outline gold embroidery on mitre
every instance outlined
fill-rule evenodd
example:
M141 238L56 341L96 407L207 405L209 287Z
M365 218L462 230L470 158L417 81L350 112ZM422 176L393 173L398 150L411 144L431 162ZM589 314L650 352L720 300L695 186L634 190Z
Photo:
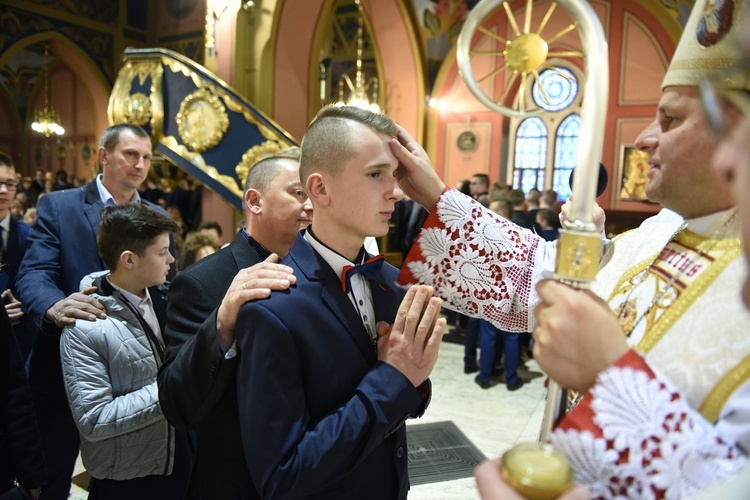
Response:
M705 78L718 79L724 88L750 90L750 83L742 71L741 59L732 42L732 32L738 31L740 20L748 10L748 0L697 0L692 10L662 83L662 90L671 86L696 86Z

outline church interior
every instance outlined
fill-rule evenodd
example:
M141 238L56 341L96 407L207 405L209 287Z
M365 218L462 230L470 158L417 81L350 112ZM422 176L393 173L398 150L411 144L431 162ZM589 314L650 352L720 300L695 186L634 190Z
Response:
M379 107L421 142L442 178L451 186L477 172L522 189L555 189L561 202L569 195L568 175L574 164L585 75L580 40L568 13L553 2L535 1L528 16L525 1L509 1L483 19L473 50L498 53L525 19L551 41L548 67L538 77L554 79L551 103L540 97L533 75L523 79L499 68L498 55L473 57L472 66L483 91L497 102L505 100L509 106L545 107L546 112L532 118L509 118L488 109L471 94L459 71L455 47L464 20L477 2L469 0L251 0L86 1L4 0L0 4L3 32L0 54L0 106L6 118L0 125L0 149L12 155L21 173L65 169L71 176L89 178L97 172L96 155L98 135L112 121L133 120L148 129L158 152L169 149L173 154L159 154L151 175L169 189L185 174L204 184L202 210L223 225L225 234L233 233L237 189L243 164L275 148L298 143L314 114L325 104L361 98ZM659 86L693 2L689 0L591 0L590 4L601 20L609 46L609 95L602 156L610 181L597 201L608 213L608 232L618 233L660 209L637 191L643 168L633 144L638 133L653 119L660 92ZM227 131L214 143L191 148L174 127L180 103L200 112L213 100L199 98L201 89L224 100L223 114L228 116ZM35 114L47 105L55 111L65 133L46 135L32 131ZM156 66L137 62L156 61L163 83L134 77ZM240 136L244 124L258 122L266 137L256 127ZM177 69L181 60L191 65L184 76Z
M110 124L128 121L148 130L155 150L150 178L167 193L185 179L200 187L201 219L218 221L228 244L241 218L242 182L253 162L301 141L308 124L322 106L333 103L364 105L388 114L423 145L441 178L451 187L477 173L519 189L555 190L561 203L571 194L569 178L576 162L586 75L583 44L570 14L551 0L510 0L498 5L481 19L470 39L472 76L489 100L520 112L504 117L481 102L468 87L457 55L459 34L479 1L469 0L0 0L0 113L0 150L10 154L23 176L62 169L75 178L91 179L100 170L96 160L99 134ZM609 181L596 202L606 211L609 235L635 227L662 207L647 200L643 188L649 163L633 145L637 136L655 118L661 84L694 0L589 0L601 23L608 43L608 99L601 160ZM535 441L544 404L544 378L532 359L525 364L526 384L521 391L507 392L502 385L485 392L461 372L463 346L447 344L432 378L435 389L431 411L418 424L452 422L483 457L496 456L518 441ZM469 462L468 474L413 485L410 498L476 498L470 460L459 456L453 463ZM539 71L518 71L502 62L516 42L543 40L547 61ZM396 266L401 259L395 230L379 243ZM31 128L36 122L49 125L39 131ZM86 493L78 487L73 497L84 498Z

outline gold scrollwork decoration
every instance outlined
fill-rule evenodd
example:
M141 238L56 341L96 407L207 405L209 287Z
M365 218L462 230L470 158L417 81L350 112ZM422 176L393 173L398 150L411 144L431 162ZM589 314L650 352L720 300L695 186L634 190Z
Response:
M150 122L152 114L151 113L151 101L149 97L141 92L137 92L126 97L124 104L124 113L126 120L130 123L134 123L140 126L145 126Z
M170 69L174 73L180 73L184 76L191 79L196 87L201 88L204 83L200 75L192 70L185 64L171 57L163 56L162 59L162 64Z
M217 145L222 139L229 126L229 119L226 108L219 98L207 88L200 88L184 98L175 117L180 137L192 150L199 153Z
M144 60L126 60L119 72L110 97L108 108L108 116L110 124L127 122L143 126L150 125L151 129L152 141L157 139L163 134L163 108L161 87L162 83L163 68L159 59L146 59ZM131 93L136 82L141 88L150 76L151 84L149 89L150 95L140 92Z
M255 145L242 155L242 159L235 168L235 172L242 185L244 186L247 176L254 165L259 161L265 158L276 154L287 146L275 141L266 141L258 145Z

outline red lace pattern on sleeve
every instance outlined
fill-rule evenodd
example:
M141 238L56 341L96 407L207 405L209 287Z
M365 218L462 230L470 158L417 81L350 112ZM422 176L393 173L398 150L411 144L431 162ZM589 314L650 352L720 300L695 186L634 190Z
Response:
M746 458L737 447L724 441L713 426L691 408L669 381L658 379L641 356L632 350L617 363L599 374L596 382L578 406L568 413L550 438L551 444L567 456L576 473L576 482L589 488L593 498L613 499L618 498L686 498L738 472L746 462Z
M486 319L502 330L513 332L528 332L533 328L531 306L536 300L534 268L536 250L542 238L504 219L467 196L453 189L444 192L420 233L403 266L399 282L404 285L416 283L432 285L437 293L451 308L468 315Z

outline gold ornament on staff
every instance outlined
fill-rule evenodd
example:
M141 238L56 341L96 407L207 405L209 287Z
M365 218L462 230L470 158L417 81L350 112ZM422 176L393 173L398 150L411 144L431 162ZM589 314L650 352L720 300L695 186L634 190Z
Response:
M542 87L539 72L545 69L556 70L547 60L551 57L584 57L586 77L581 108L581 128L578 144L576 168L572 189L573 194L570 220L565 221L558 244L555 275L558 280L579 289L587 289L598 271L602 244L593 219L599 164L602 154L609 85L608 44L598 17L589 3L583 0L558 0L549 6L539 26L533 32L531 26L532 0L526 2L523 29L518 26L506 0L483 0L472 9L464 24L457 43L457 62L461 76L477 99L490 109L509 117L523 118L544 113L541 109L527 110L525 95L528 80L535 77ZM556 382L549 379L546 409L539 440L544 443L567 408L567 395ZM483 20L501 6L506 10L514 36L507 40L481 26ZM542 32L558 4L569 12L575 23L545 38ZM480 55L502 56L503 65L477 79L472 71L471 58ZM550 44L576 28L582 41L583 52L550 50ZM498 101L480 89L479 83L508 71L509 77L502 95ZM471 51L472 41L477 31L505 45L502 51ZM509 90L518 79L519 87L515 109L504 105ZM546 100L546 93L542 90L542 98Z

